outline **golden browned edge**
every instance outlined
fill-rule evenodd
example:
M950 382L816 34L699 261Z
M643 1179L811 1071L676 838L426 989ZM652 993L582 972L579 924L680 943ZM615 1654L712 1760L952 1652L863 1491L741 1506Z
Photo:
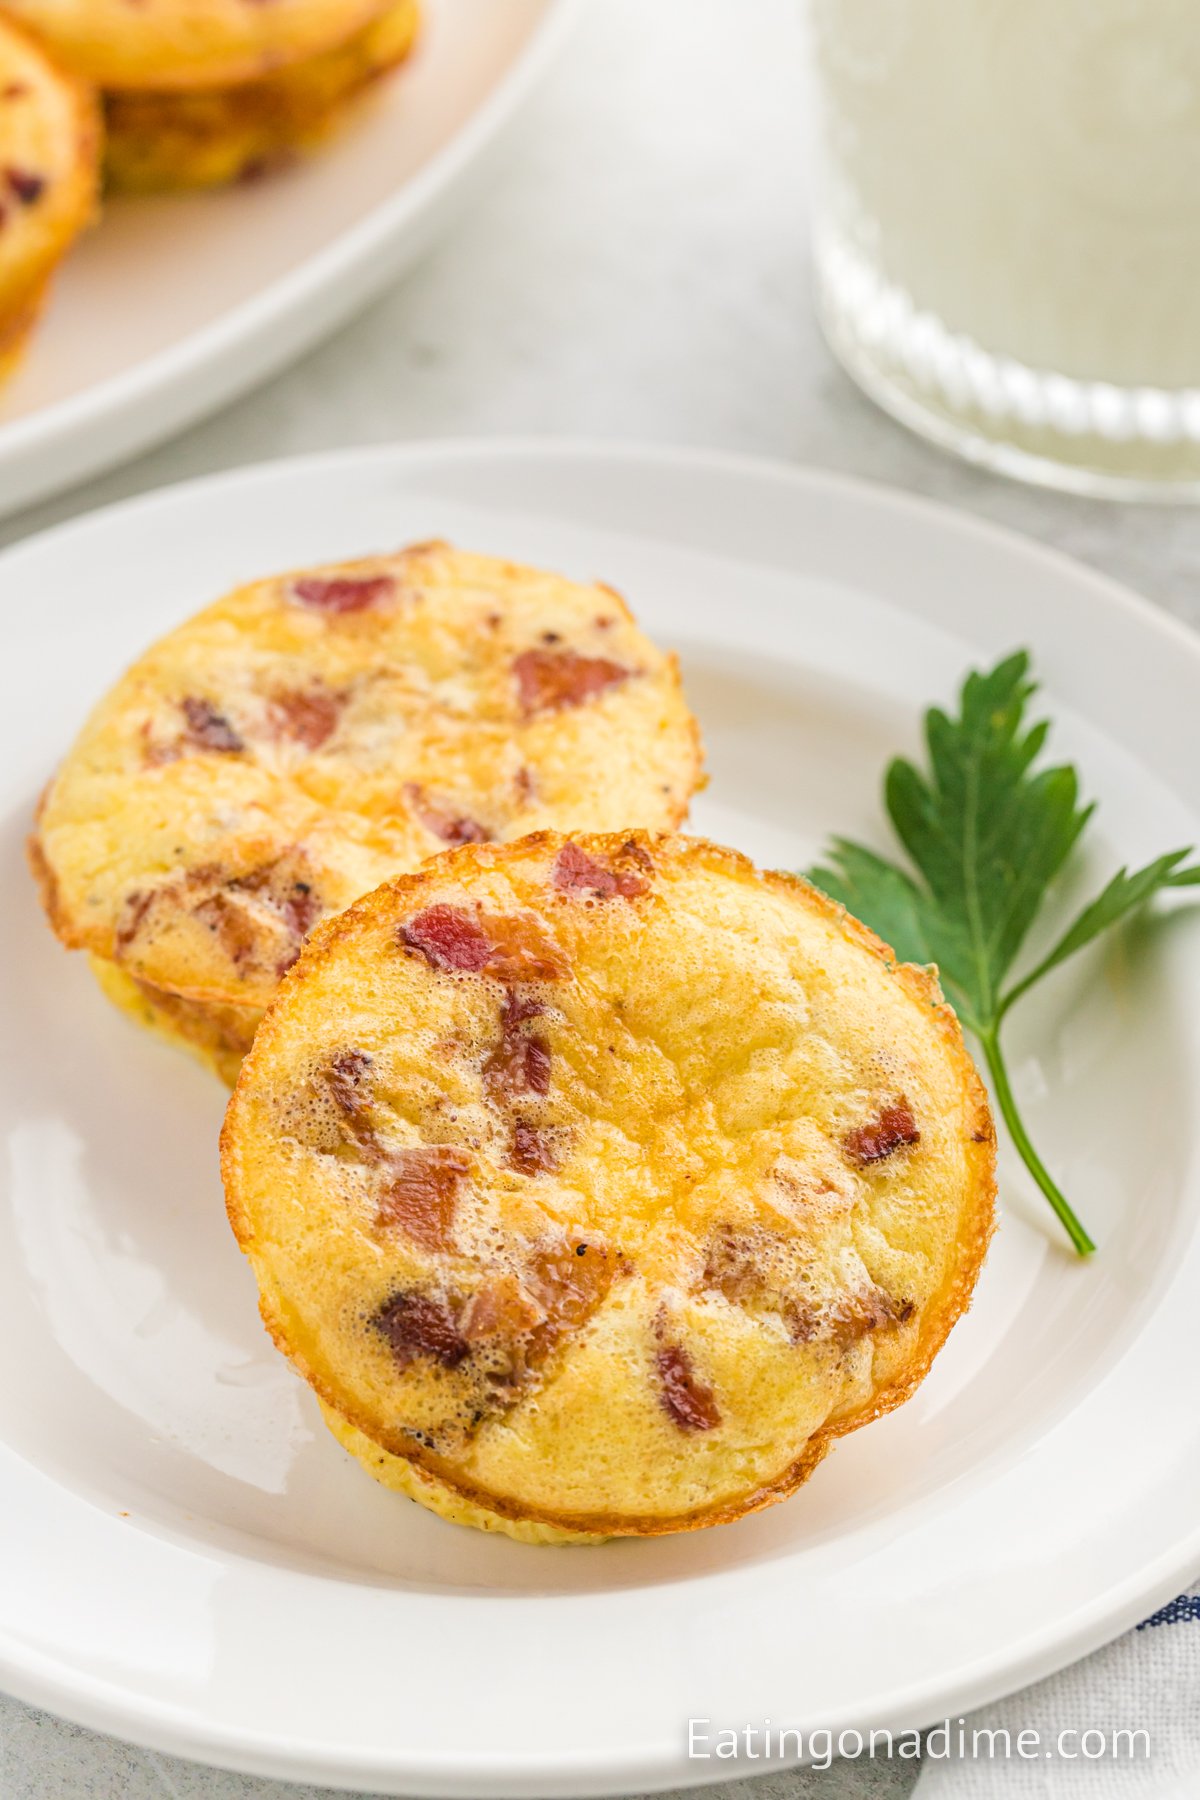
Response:
M393 1495L409 1499L448 1522L464 1528L505 1535L512 1541L536 1544L540 1547L559 1548L581 1544L596 1545L607 1540L592 1532L567 1533L532 1519L502 1519L493 1511L468 1506L457 1492L450 1491L426 1470L405 1459L392 1456L371 1439L363 1439L363 1448L350 1440L362 1436L330 1407L321 1404L323 1422L335 1441L361 1469Z
M8 298L0 312L0 382L13 373L22 359L50 291L56 269L75 241L98 218L103 128L100 104L92 87L58 64L38 37L6 15L0 13L0 27L22 41L48 67L62 88L71 94L74 118L74 153L71 171L64 179L71 183L79 202L74 219L63 229L56 256L36 274L33 280Z
M125 967L89 952L91 971L106 1000L128 1021L176 1048L186 1051L220 1079L226 1088L232 1090L254 1031L230 1030L218 1015L233 1009L218 1009L215 1015L202 1007L130 974ZM255 1021L258 1009L245 1009ZM125 992L125 984L134 991L131 996ZM110 977L115 977L118 985L114 990Z
M325 1403L381 1447L418 1465L470 1502L500 1515L603 1536L655 1536L725 1524L789 1497L809 1477L837 1438L897 1408L915 1392L969 1301L994 1228L995 1132L986 1091L965 1045L956 1015L943 998L934 970L898 962L891 948L864 924L801 877L780 871L759 871L746 855L705 839L634 830L608 834L580 834L578 839L602 854L614 854L632 840L660 858L664 849L679 861L701 861L741 880L760 879L837 924L847 939L860 945L887 967L918 1004L930 1007L974 1117L967 1145L971 1182L967 1218L957 1240L957 1255L940 1292L923 1311L921 1332L909 1367L893 1383L856 1410L825 1425L811 1437L799 1459L775 1481L745 1499L691 1514L656 1518L552 1512L520 1505L467 1483L441 1459L399 1433L384 1438L352 1409L288 1342L286 1320L260 1285L260 1311L271 1338ZM316 928L266 1013L228 1106L220 1138L221 1168L230 1223L241 1248L252 1259L252 1239L240 1193L240 1167L234 1137L241 1100L256 1079L258 1059L280 1026L280 1015L291 994L342 939L377 915L390 916L393 900L402 903L461 866L468 870L518 851L560 848L571 835L543 830L504 846L468 845L443 852L414 872L388 882Z
M272 82L304 67L303 62L273 69L251 80L225 84L221 91L230 93L244 110L201 140L210 145L228 133L236 134L252 122L264 135L253 156L264 173L276 171L301 156L318 153L361 109L370 93L411 60L423 34L424 18L420 0L407 0L406 19L407 35L385 59L363 69L339 91L314 104L303 116L287 99L282 105L270 91ZM118 194L194 192L235 185L248 176L245 167L220 172L184 173L178 165L148 179L143 170L123 162L119 149L129 128L119 109L122 100L136 101L145 94L157 101L185 103L206 93L204 88L153 89L119 88L108 91L105 112L109 153L104 169L106 190ZM360 24L352 39L370 32L383 13ZM313 62L332 56L344 46L335 44L318 53ZM144 121L134 125L134 137L146 136Z
M80 185L87 204L76 232L89 228L98 220L101 209L101 168L103 149L103 117L98 95L89 84L59 69L59 73L73 87L75 99L77 166L83 179Z
M225 62L218 78L214 79L211 62L198 73L190 64L181 70L176 60L151 72L139 71L136 77L104 75L98 83L106 91L139 91L148 89L165 92L192 93L213 87L230 87L267 78L300 62L318 57L336 48L345 38L366 27L386 8L386 0L360 0L348 26L344 18L330 24L328 33L322 40L297 50L291 45L246 53ZM48 57L55 58L55 47L26 23L22 23L25 35L33 37ZM343 0L343 11L350 11L349 0Z
M48 922L61 943L68 949L86 949L118 961L108 934L79 925L61 904L57 879L40 841L39 824L57 775L46 786L35 808L34 829L26 841L26 853ZM687 716L692 745L690 782L672 810L671 829L678 827L687 817L692 796L707 783L703 768L704 748L699 725L686 702L677 655L670 651L665 656ZM206 1005L245 1005L245 995L235 988L192 986L159 989ZM318 567L349 571L380 558L364 557L338 563L291 569L275 575L259 577L241 584L213 604L218 605L265 581L287 582ZM417 561L424 555L455 550L446 540L432 539L413 543L391 555ZM607 583L572 583L603 588L621 607L628 621L642 631L626 600ZM493 559L509 570L521 573L527 567L505 559ZM148 646L143 656L165 639ZM180 624L191 623L198 613Z
M74 932L60 901L57 877L43 849L38 828L48 792L48 787L39 798L34 815L34 829L25 840L27 862L37 888L41 905L53 932L68 949L85 948L84 939Z
M50 278L46 277L32 289L26 292L18 304L6 306L0 313L0 382L13 374L22 361L36 326L50 286Z

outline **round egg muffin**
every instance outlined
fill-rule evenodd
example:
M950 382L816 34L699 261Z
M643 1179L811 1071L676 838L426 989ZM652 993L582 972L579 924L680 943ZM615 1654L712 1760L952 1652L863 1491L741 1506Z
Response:
M95 214L101 129L95 101L87 88L57 68L33 41L0 15L0 378L15 366L59 262Z
M98 706L44 797L29 851L49 918L61 940L111 964L127 979L104 983L112 996L171 1036L234 1062L314 923L449 844L510 839L547 825L610 830L632 819L659 828L681 822L700 773L700 744L673 659L652 646L614 591L436 545L290 574L244 586L170 633L142 657Z
M362 96L409 56L420 20L417 0L398 0L336 47L264 78L227 87L181 91L124 90L111 93L106 100L106 177L111 189L130 192L175 191L213 187L258 176L320 146L353 115Z
M264 1018L227 1111L221 1157L231 1223L256 1272L267 1328L323 1401L336 1434L374 1476L450 1518L536 1541L663 1533L722 1523L787 1496L810 1474L834 1439L893 1408L913 1391L969 1299L992 1227L995 1140L984 1091L932 972L896 963L887 947L814 888L704 841L640 831L593 835L541 832L505 846L464 845L383 886L319 929Z
M6 10L37 34L65 67L102 88L191 89L260 79L288 65L317 56L351 36L385 8L380 0L179 0L27 0L6 0Z

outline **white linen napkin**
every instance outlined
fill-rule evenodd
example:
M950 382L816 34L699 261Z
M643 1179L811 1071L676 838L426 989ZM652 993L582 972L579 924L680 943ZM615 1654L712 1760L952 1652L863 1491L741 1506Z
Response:
M933 1754L942 1744L934 1729L911 1800L1075 1800L1196 1800L1200 1793L1200 1583L1102 1650L1039 1683L965 1719L967 1756ZM988 1757L988 1739L976 1739L981 1752L971 1756L972 1731L1006 1732L1014 1747L1021 1732L1037 1733L1036 1754ZM1133 1745L1113 1754L1114 1732L1144 1732ZM951 1720L951 1750L957 1752L957 1720ZM1034 1739L1025 1738L1026 1749L1034 1751Z

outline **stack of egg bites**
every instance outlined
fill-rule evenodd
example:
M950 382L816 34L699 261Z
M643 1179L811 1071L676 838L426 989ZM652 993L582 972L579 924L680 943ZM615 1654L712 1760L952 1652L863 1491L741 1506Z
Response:
M129 1015L198 1053L235 1087L221 1142L229 1220L255 1271L267 1329L316 1392L333 1433L376 1479L454 1521L540 1544L652 1535L730 1521L792 1493L838 1436L892 1408L914 1391L970 1296L992 1227L994 1136L983 1090L932 972L897 964L885 945L800 879L759 872L739 854L677 832L701 777L701 747L674 662L647 639L616 592L434 544L244 586L184 624L141 657L95 711L43 799L30 853L48 915L62 942L87 951L103 988Z
M0 10L0 378L11 368L36 318L56 266L96 214L99 191L160 192L209 188L256 177L318 147L350 116L365 93L406 59L419 34L419 0L138 0L3 0Z

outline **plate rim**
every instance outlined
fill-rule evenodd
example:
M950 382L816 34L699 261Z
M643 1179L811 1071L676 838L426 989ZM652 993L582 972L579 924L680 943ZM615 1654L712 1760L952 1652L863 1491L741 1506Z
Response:
M174 1756L201 1766L268 1779L318 1785L352 1793L410 1796L412 1800L473 1800L482 1793L499 1800L568 1795L581 1800L617 1800L642 1794L704 1788L807 1766L808 1759L762 1757L749 1764L739 1755L714 1772L680 1770L673 1754L658 1743L600 1755L592 1746L568 1753L531 1750L517 1754L454 1751L453 1760L406 1752L403 1768L364 1752L340 1751L333 1757L326 1746L228 1727L219 1729L181 1709L153 1699L134 1706L105 1698L109 1685L94 1677L76 1677L68 1705L61 1704L69 1689L54 1677L52 1660L35 1652L26 1662L46 1664L44 1680L23 1671L20 1685L10 1680L10 1660L0 1634L0 1672L8 1695L81 1726L122 1739L137 1748ZM899 1738L917 1729L914 1718L926 1725L992 1704L1048 1678L1111 1643L1177 1595L1195 1577L1200 1541L1199 1526L1187 1558L1161 1558L1149 1588L1132 1578L1097 1618L1086 1614L1067 1637L1049 1642L1051 1627L1034 1639L1019 1676L1000 1684L981 1668L964 1676L933 1705L924 1687L901 1691L888 1713L869 1722ZM861 1714L850 1708L827 1724L832 1734L862 1728Z
M587 0L536 0L542 11L528 38L501 77L447 141L382 203L284 274L158 352L69 396L0 424L0 470L5 476L0 518L16 517L20 510L116 467L211 415L279 372L338 328L402 270L405 242L453 202L465 183L530 100L581 17Z
M685 1775L662 1745L623 1746L604 1755L591 1746L571 1754L531 1750L518 1755L455 1751L449 1756L407 1755L383 1765L374 1752L353 1753L233 1728L156 1699L138 1699L85 1671L63 1673L54 1658L8 1643L0 1626L0 1675L8 1692L96 1729L128 1737L151 1748L254 1774L354 1788L388 1781L393 1792L432 1794L606 1794L705 1784L794 1766L786 1760L734 1761L712 1772L690 1764ZM920 518L932 527L983 540L1090 588L1100 600L1185 653L1200 681L1200 634L1114 578L1042 542L926 497L852 475L738 453L598 440L521 436L375 444L252 463L165 485L85 513L16 541L0 554L0 575L13 563L83 534L99 522L124 522L183 497L214 497L217 490L368 461L400 469L483 459L556 459L617 461L682 472L704 472L832 493ZM936 1713L964 1711L1038 1680L1112 1639L1193 1579L1200 1564L1200 1520L1189 1536L1067 1619L1045 1625L1008 1653L1002 1671L985 1659L959 1672L953 1685L937 1682ZM934 1706L928 1680L922 1687L895 1690L895 1722Z
M0 570L20 555L105 521L148 510L185 494L212 494L223 487L359 462L431 464L497 456L503 459L546 458L562 461L612 460L741 477L827 491L919 517L966 537L976 537L1093 586L1106 604L1142 626L1166 637L1200 666L1200 631L1141 594L1136 588L1079 557L1021 531L945 501L871 477L768 455L683 444L585 435L502 433L494 435L459 435L363 442L232 464L146 487L135 493L78 512L11 540L0 548ZM548 0L548 4L578 14L588 0Z

